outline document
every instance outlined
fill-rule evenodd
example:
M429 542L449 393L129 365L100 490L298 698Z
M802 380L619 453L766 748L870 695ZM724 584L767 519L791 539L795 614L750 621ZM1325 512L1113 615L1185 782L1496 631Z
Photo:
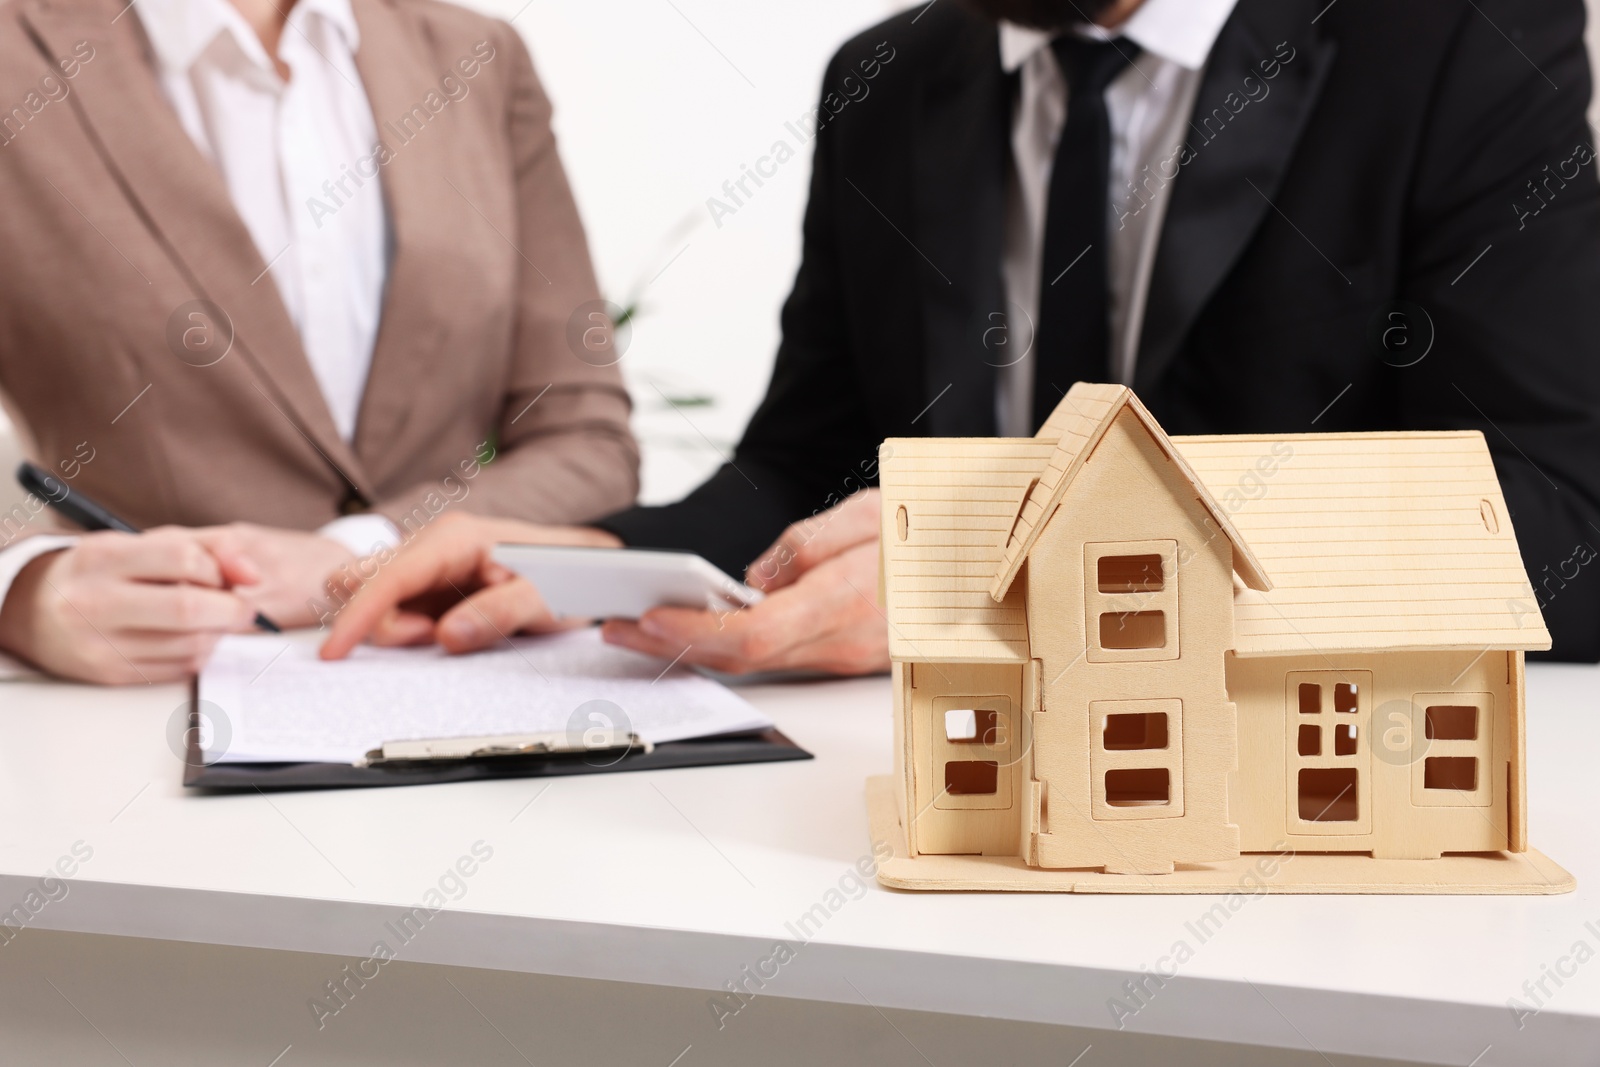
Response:
M357 648L346 661L325 662L316 658L319 634L230 636L222 641L199 679L201 749L206 762L356 762L386 741L539 733L581 734L592 729L628 730L653 743L763 729L773 723L732 690L691 670L604 644L595 628L549 636L516 638L492 651L453 657L434 647L399 649Z

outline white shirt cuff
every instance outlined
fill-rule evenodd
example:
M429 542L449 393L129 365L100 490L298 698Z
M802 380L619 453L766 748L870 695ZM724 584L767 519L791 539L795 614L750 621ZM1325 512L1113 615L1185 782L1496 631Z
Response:
M384 548L394 549L400 545L401 537L397 527L382 515L369 513L341 517L319 528L318 533L342 544L358 556L366 557Z
M0 551L0 605L2 605L16 577L25 566L41 555L71 546L76 541L76 537L55 535L36 535L22 540ZM37 677L37 672L26 664L0 651L0 680Z

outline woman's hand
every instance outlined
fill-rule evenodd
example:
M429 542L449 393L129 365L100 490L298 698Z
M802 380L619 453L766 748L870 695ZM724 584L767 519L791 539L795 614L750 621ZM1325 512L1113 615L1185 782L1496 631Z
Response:
M357 555L341 543L320 534L240 523L194 530L195 538L214 555L249 559L258 573L259 580L238 592L281 628L290 629L314 625L322 616L331 589L329 576L357 560Z
M498 542L619 548L620 542L611 534L593 528L541 526L524 522L454 513L442 516L386 562L371 557L362 568L375 571L338 614L320 653L323 659L341 659L365 638L378 645L409 645L436 641L453 654L488 648L514 633L560 629L567 624L554 619L532 586L491 560L491 551Z
M104 532L87 534L70 547L32 560L18 575L0 608L0 646L49 672L70 679L107 684L156 683L180 679L198 672L223 634L250 629L256 608L230 586L254 583L260 575L248 560L223 546L211 552L193 530L169 527L138 534Z

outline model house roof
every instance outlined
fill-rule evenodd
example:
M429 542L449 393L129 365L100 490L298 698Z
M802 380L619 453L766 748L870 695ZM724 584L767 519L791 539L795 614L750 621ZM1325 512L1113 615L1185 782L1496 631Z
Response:
M880 451L880 478L883 489L882 578L892 656L903 659L965 661L1025 662L1030 654L1022 591L1017 591L997 602L989 591L1020 501L1055 449L1055 442L1041 439L966 438L888 440ZM906 537L901 539L897 513L903 505L907 514Z
M1548 648L1551 643L1526 574L1486 443L1478 432L1162 437L1235 548L1235 647L1240 656L1418 649L1527 650ZM897 439L886 442L879 464L884 497L883 580L891 653L896 659L1023 663L1030 656L1022 588L1010 583L1059 498L1055 487L1065 487L1117 407L1139 403L1098 386L1087 395L1074 388L1082 403L1046 423L1061 439ZM1241 560L1261 579L1272 574L1271 589L1249 588ZM897 517L902 505L908 514L903 541Z
M1475 431L1444 432L1176 437L1172 441L1215 494L1225 500L1236 525L1275 579L1272 591L1235 590L1236 649L1241 655L1389 649L1535 650L1549 648L1551 641L1529 582L1484 436ZM1270 476L1256 466L1263 456L1275 456Z
M1193 488L1196 496L1232 544L1235 570L1248 587L1264 591L1271 589L1271 583L1262 567L1229 518L1182 455L1172 448L1169 438L1128 387L1124 386L1076 383L1039 430L1036 439L1056 440L1056 447L1020 507L989 591L996 601L1003 599L1050 516L1065 497L1076 474L1117 416L1127 409L1134 413Z

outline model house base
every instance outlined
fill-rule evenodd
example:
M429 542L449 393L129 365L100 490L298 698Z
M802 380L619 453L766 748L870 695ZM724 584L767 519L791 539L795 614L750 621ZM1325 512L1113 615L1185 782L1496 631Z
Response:
M879 878L900 887L1228 892L1265 857L1294 857L1274 866L1273 886L1305 892L1557 892L1572 888L1571 876L1527 848L1523 653L1550 645L1485 442L1476 431L1169 437L1126 387L1078 384L1033 439L891 439L882 448L882 592L890 633L896 734L893 814L903 847Z
M1237 895L1245 897L1263 893L1550 895L1571 892L1577 887L1573 876L1538 850L1451 855L1428 861L1380 860L1365 854L1277 852L1241 854L1232 860L1193 865L1179 864L1171 874L1148 876L1110 874L1094 869L1053 870L1027 866L1020 858L974 855L910 856L895 802L896 780L887 775L868 778L866 794L873 842L886 842L894 854L878 866L878 880L887 887L915 891L983 891Z

